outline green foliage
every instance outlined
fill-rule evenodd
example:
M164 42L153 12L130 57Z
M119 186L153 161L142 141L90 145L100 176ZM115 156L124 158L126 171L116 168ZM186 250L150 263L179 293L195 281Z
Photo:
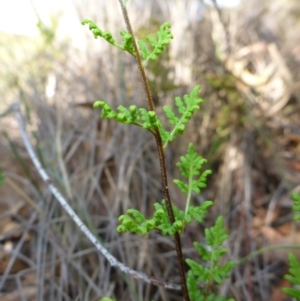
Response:
M295 288L282 288L283 292L299 301L300 301L300 287L299 289L300 283L300 263L294 255L290 253L288 256L290 266L289 270L289 274L285 274L285 279L286 279L296 286ZM300 194L296 192L293 192L292 197L294 201L293 210L295 213L294 220L299 222L300 218Z
M211 293L211 288L213 280L218 284L222 284L223 280L229 277L230 272L234 266L234 262L230 261L223 265L219 262L222 256L227 253L227 249L221 246L228 237L227 232L223 225L223 217L220 216L213 227L205 229L205 236L207 245L202 245L196 242L194 244L195 249L196 247L198 253L204 264L200 264L190 259L186 259L187 264L191 267L188 273L187 283L190 294L191 301L207 300L218 301L228 300L224 297L218 297ZM203 289L199 289L199 285L205 288ZM229 301L234 299L228 299Z
M126 51L132 55L135 56L135 50L133 44L133 39L132 35L125 31L121 31L120 34L122 36L123 44L118 44L112 36L111 32L101 30L95 23L88 19L85 19L81 21L82 25L89 25L89 29L91 30L96 40L98 37L102 37L104 39L109 43L114 46L124 51Z
M282 288L282 291L294 299L300 301L300 262L292 253L288 253L288 258L290 267L288 273L283 277L286 279L295 287L290 287ZM294 201L293 210L297 213L294 217L295 222L300 220L300 196L298 192L293 192L292 197ZM264 253L265 251L269 251L275 249L272 247L268 247L253 253L240 260L238 264L246 261L251 258ZM282 245L281 248L297 248L297 245L287 246L289 245ZM276 250L278 247L276 245Z
M189 144L187 154L181 157L177 165L183 177L188 180L185 182L177 179L173 181L187 197L185 212L171 204L174 215L175 223L170 222L170 215L166 200L154 204L154 215L149 219L136 209L128 209L124 215L119 216L120 225L116 228L118 232L130 232L145 235L154 230L158 231L163 235L172 236L176 233L183 233L186 225L195 221L201 223L212 205L212 201L206 201L198 206L190 206L192 193L200 193L202 188L206 187L207 176L212 172L210 170L200 171L207 161L196 152L193 144ZM131 105L127 108L120 106L115 110L103 100L96 101L93 107L102 109L101 118L113 119L120 123L136 125L151 132L163 141L164 145L159 147L166 148L169 142L173 141L175 137L182 134L195 111L203 101L199 96L200 86L196 85L190 94L185 94L182 100L179 96L175 98L176 112L167 106L163 107L166 118L172 129L168 130L163 127L163 122L159 120L155 112ZM228 276L235 263L229 262L222 265L219 259L228 252L222 245L228 236L223 226L223 217L218 217L215 226L205 230L206 246L197 243L193 243L204 264L200 264L190 259L185 260L190 267L187 282L190 297L192 301L226 301L226 297L219 297L212 293L212 283L221 284ZM138 64L142 70L149 60L155 61L169 43L173 36L170 31L171 23L163 23L154 37L148 34L145 40L139 40L138 43L143 63ZM109 32L100 30L91 20L82 20L82 24L88 24L95 38L101 37L111 44L135 56L134 37L126 31L121 32L123 44L118 44ZM199 284L205 287L204 291L199 289ZM111 301L111 299L103 299L100 301ZM150 96L147 101L151 102Z
M300 263L294 255L290 253L288 256L290 265L289 272L289 274L285 275L285 279L286 279L292 283L294 285L299 287L294 288L282 288L283 292L299 301L300 301L300 288L299 290L300 280Z
M184 95L184 101L179 97L175 97L176 105L181 116L177 117L170 107L165 106L163 109L170 125L174 125L173 131L168 131L163 128L162 121L159 120L154 111L148 111L143 108L138 108L134 105L131 105L128 109L120 105L115 112L112 107L103 100L96 101L94 104L94 108L102 108L101 118L113 119L124 124L134 124L148 130L153 132L156 127L158 127L161 137L164 143L164 149L169 142L173 141L176 136L181 134L185 131L185 126L191 118L195 110L199 108L199 104L204 101L198 97L200 86L196 86L189 95Z
M193 144L191 143L188 148L187 156L181 156L180 161L176 164L179 168L182 176L188 179L188 183L185 183L177 179L173 181L179 188L182 192L187 194L186 213L189 209L190 202L192 191L198 194L201 192L201 188L205 188L206 184L207 176L211 174L211 170L206 170L202 173L199 172L202 168L203 164L207 162L206 159L202 158L195 150Z
M4 183L5 177L2 169L0 167L0 185L1 187Z
M146 217L136 209L128 209L125 215L121 215L119 218L119 222L122 224L117 227L117 232L124 232L139 233L143 235L147 234L152 230L156 230L160 231L162 235L166 235L173 236L177 231L182 233L186 224L190 224L193 220L197 220L199 222L203 222L203 217L206 216L208 208L212 206L213 203L211 201L207 201L203 202L200 206L194 207L191 206L186 214L175 206L173 204L173 210L175 218L175 222L172 224L170 223L169 218L166 207L166 203L164 199L161 204L156 202L154 205L155 210L152 219L146 219Z
M150 60L147 64L147 78L150 89L152 96L155 101L159 102L159 99L164 99L168 93L175 90L179 88L183 88L183 84L178 83L174 83L173 79L168 75L175 70L173 64L170 64L170 56L169 49L167 46L162 53L157 57L157 60ZM160 25L160 17L153 15L149 20L136 30L137 36L144 37L150 32L155 32Z
M128 109L120 105L115 112L111 106L104 101L99 100L94 103L94 108L102 108L101 118L113 119L121 123L128 124L134 124L148 130L153 130L158 125L159 121L154 111L148 111L142 107L138 109L135 105L131 105Z
M294 201L293 207L293 211L295 212L294 220L297 221L299 221L300 219L300 194L296 192L293 192L292 196Z
M114 301L116 300L109 297L104 297L99 300L100 301Z
M154 218L150 220L147 220L142 213L135 209L128 209L125 215L121 215L118 220L122 224L117 227L117 231L120 232L125 232L140 233L144 235L145 235L155 227L155 222Z
M208 170L200 174L200 170L206 161L196 153L193 144L190 144L186 156L182 156L177 164L183 176L189 179L189 183L186 184L179 180L174 180L174 181L184 193L188 194L187 202L185 212L184 212L173 205L173 209L175 220L173 224L170 223L165 201L163 199L162 204L156 203L154 205L155 211L153 216L151 219L147 220L144 215L135 209L131 209L127 210L126 214L119 217L119 221L121 224L117 229L118 232L125 232L140 233L145 235L154 229L158 230L164 235L173 235L177 232L183 232L185 225L191 223L194 219L200 223L203 222L203 218L207 213L208 208L213 205L212 201L205 201L199 206L190 206L191 192L193 191L199 194L200 192L200 188L206 187L206 176L212 172ZM103 108L104 117L109 116L116 119L117 113L113 112L109 106L109 109L104 109L107 104L103 102L100 103ZM123 121L129 120L135 122L137 121L136 112L132 113L128 111L121 116L124 117ZM194 177L198 177L195 180Z
M50 26L45 24L41 18L41 17L33 1L32 0L30 1L35 14L38 20L37 25L36 25L39 31L41 36L43 39L45 43L45 45L51 45L54 41L56 36L59 23L59 17L52 14L50 15L50 19L51 23Z
M37 24L37 28L39 29L40 33L44 40L46 45L50 45L53 43L56 36L57 31L59 23L58 20L58 18L54 16L51 16L51 26L47 26L43 23L41 19L40 18Z
M144 66L150 60L157 60L157 56L161 54L166 46L169 45L170 41L173 37L170 30L171 24L167 22L160 26L159 30L156 34L157 39L150 35L146 36L146 42L141 39L138 42L141 52L141 57L144 61ZM124 30L120 32L123 42L123 44L118 44L110 32L101 30L94 22L88 19L84 19L81 23L84 25L89 25L89 28L92 32L95 38L101 37L107 41L107 42L116 47L131 54L131 55L136 56L136 52L134 47L133 38L131 34ZM152 51L149 50L149 46L152 46Z
M200 108L198 105L204 101L199 97L199 92L201 88L199 85L196 85L190 94L184 95L184 101L179 97L175 97L175 101L178 111L182 115L178 118L169 106L164 106L163 109L170 125L174 125L172 132L167 132L161 133L164 139L162 140L165 142L164 147L165 148L169 142L173 141L173 140L177 135L181 135L185 130L185 126L191 118L196 110Z
M143 40L141 38L138 42L139 47L141 51L141 56L144 61L144 65L146 65L149 60L157 60L157 56L161 54L166 46L170 44L170 40L174 38L170 30L171 26L171 24L167 22L161 25L159 30L156 34L157 39L156 39L151 35L147 35L146 38L147 43ZM150 51L148 46L146 45L152 46L153 50L151 51Z

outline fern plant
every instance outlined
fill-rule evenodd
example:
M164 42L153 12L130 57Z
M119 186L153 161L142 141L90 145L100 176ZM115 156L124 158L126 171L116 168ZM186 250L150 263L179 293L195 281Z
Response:
M193 244L202 260L203 264L200 264L190 259L186 259L187 264L191 267L187 278L191 301L200 301L204 300L219 301L233 301L233 298L228 299L222 296L216 296L211 290L212 283L222 284L223 280L229 277L231 271L235 264L232 260L222 265L221 266L220 260L223 255L227 253L227 249L221 245L229 237L223 225L223 217L219 216L216 221L215 225L213 227L205 229L206 244L202 245L196 242ZM201 285L199 289L199 284Z
M4 183L5 177L2 169L0 167L0 185L1 187Z
M136 209L131 209L127 210L126 214L119 217L121 224L117 229L118 232L125 232L140 233L145 235L152 230L156 230L160 231L162 235L173 235L177 232L181 233L184 232L185 225L189 224L195 220L200 223L202 223L205 216L206 216L208 208L213 205L213 201L206 201L198 206L190 206L191 195L192 191L200 194L200 188L206 187L206 176L212 172L207 170L200 174L201 167L207 161L196 153L193 144L190 144L186 156L182 156L177 164L183 176L187 178L189 182L185 183L177 179L173 182L178 185L182 192L187 194L187 198L185 211L180 210L174 204L172 207L175 218L175 223L170 223L165 200L160 203L154 203L154 217L148 220ZM194 179L195 175L199 178Z
M290 268L289 269L289 273L285 275L285 279L287 279L295 287L291 288L283 288L282 290L288 295L300 301L300 263L297 259L293 254L289 253L288 257L289 261ZM292 197L294 202L293 206L293 210L295 213L294 217L294 221L299 221L300 219L300 194L296 192L295 191L292 195Z
M296 299L296 300L300 300L300 263L294 255L290 253L288 256L290 266L289 271L289 272L286 276L285 274L285 279L286 279L292 283L295 287L291 288L283 288L282 290L288 295Z
M101 37L113 46L128 53L136 58L144 88L147 101L148 109L140 108L133 104L127 108L120 106L115 109L104 100L99 100L94 103L94 108L101 109L101 117L114 120L124 124L138 126L144 130L151 132L156 142L161 171L161 181L164 197L161 201L154 204L154 215L148 219L136 208L128 209L126 213L119 217L120 224L117 228L117 232L130 232L145 235L152 231L157 231L164 235L173 236L176 244L177 260L179 269L184 300L208 300L213 301L228 300L224 297L216 296L213 291L213 283L221 284L226 277L227 279L234 264L230 262L221 265L220 259L228 251L222 246L227 237L226 231L223 224L223 217L219 217L214 226L205 230L206 245L202 245L197 242L193 243L202 261L198 262L191 259L185 259L190 269L186 278L180 235L185 231L186 225L195 222L202 223L209 209L213 205L213 201L206 201L196 207L192 205L192 193L199 194L206 185L207 176L212 172L208 170L201 171L206 160L197 153L193 144L189 144L186 155L182 156L177 164L182 176L185 180L174 179L174 182L186 196L185 210L181 210L172 204L169 191L165 153L166 146L179 135L183 134L188 123L203 101L199 96L200 86L196 85L189 94L184 95L183 99L179 97L175 97L176 112L167 106L162 108L165 115L163 119L158 116L155 109L145 71L146 66L149 60L156 60L173 38L170 22L161 25L155 36L148 35L145 39L140 39L136 42L129 19L126 6L127 1L119 0L127 27L127 31L121 31L122 43L117 43L112 34L99 28L93 21L86 19L82 21L83 25L88 25L95 38Z

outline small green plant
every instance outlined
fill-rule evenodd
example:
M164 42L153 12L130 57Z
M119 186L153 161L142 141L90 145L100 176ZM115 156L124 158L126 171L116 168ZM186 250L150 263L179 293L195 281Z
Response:
M199 109L199 104L204 101L198 96L200 90L200 86L196 86L189 95L184 95L184 102L180 97L176 97L175 102L181 116L177 117L175 113L168 106L164 106L163 109L170 125L174 126L171 131L164 129L162 121L160 121L156 115L155 111L147 110L143 108L138 108L134 105L131 105L128 109L120 105L115 112L111 106L104 101L100 100L94 103L94 108L102 108L101 118L113 119L124 124L134 124L152 132L155 136L155 129L158 127L161 138L164 143L163 147L166 148L169 142L173 141L175 137L183 133L186 125L193 115L195 110Z
M155 211L152 219L147 220L137 209L131 209L127 210L126 214L119 217L121 224L117 229L118 232L128 232L146 234L152 230L158 230L164 235L173 235L177 232L183 233L186 224L189 224L195 220L202 224L204 216L206 216L208 208L213 205L213 201L206 201L198 206L190 206L190 203L192 192L200 193L200 188L206 187L206 181L207 175L211 173L211 171L207 170L200 174L201 166L207 161L196 153L193 144L190 144L188 150L187 155L180 158L180 162L176 164L184 177L188 178L188 182L185 183L177 179L173 180L183 193L187 194L187 198L185 211L179 210L176 206L172 205L175 218L175 223L170 223L165 200L160 203L155 203L154 205Z
M288 256L290 266L289 270L289 274L285 275L285 279L286 279L291 282L291 284L295 285L295 287L293 288L283 288L282 290L288 295L296 299L296 300L300 300L300 287L299 289L300 283L300 263L294 255L290 253Z
M190 268L186 279L180 236L185 230L186 225L195 222L202 223L209 208L213 205L213 201L205 201L196 207L192 205L192 193L199 194L206 186L207 176L212 172L208 170L201 171L206 160L197 153L193 144L189 144L186 155L182 156L177 164L182 176L185 180L174 179L174 182L186 196L185 210L180 210L171 202L168 185L165 151L166 147L179 135L183 134L190 119L203 101L199 96L200 86L196 85L189 94L184 95L183 99L179 97L175 97L176 112L169 106L162 107L166 118L162 119L156 113L145 71L145 67L148 61L157 59L173 37L170 23L165 23L161 25L155 37L148 35L144 40L140 39L136 42L129 19L126 7L126 1L119 0L127 27L127 31L121 31L122 43L118 44L112 34L99 28L95 23L87 19L82 21L83 26L87 23L95 38L101 37L109 43L135 57L140 71L141 79L144 85L148 108L139 108L133 104L126 108L122 105L115 109L103 100L99 100L94 103L94 108L101 109L101 117L114 120L123 124L134 125L152 133L156 142L161 171L161 180L164 197L162 201L154 204L154 214L149 220L137 209L128 209L126 213L119 217L120 224L117 228L117 232L125 232L138 233L145 235L152 231L158 231L163 235L173 236L175 240L178 264L182 283L184 299L195 301L216 301L227 300L226 298L214 295L214 284L221 284L225 278L229 278L234 262L220 263L220 259L227 253L227 249L222 246L228 236L224 227L223 217L219 217L213 227L205 230L206 243L202 245L197 242L193 243L202 261L198 262L191 259L185 259Z
M288 257L290 266L289 271L289 273L285 275L285 279L287 279L291 284L295 286L296 287L290 288L283 288L282 290L288 295L300 301L300 263L297 259L293 254L289 253ZM292 196L294 201L293 210L295 213L294 217L294 221L299 221L300 219L300 194L296 192L293 192Z
M0 167L0 185L1 187L4 183L5 177L2 169Z
M144 61L143 64L146 65L149 60L156 60L158 55L162 53L165 47L165 46L169 45L170 41L173 37L170 30L171 24L167 22L160 26L160 30L156 33L157 39L150 35L146 36L146 40L138 39L138 44L141 52L141 56ZM131 55L136 56L136 50L133 43L133 35L128 32L124 30L120 32L121 37L122 35L123 44L118 44L112 36L112 34L106 31L101 31L95 23L88 19L82 21L82 25L88 24L89 28L92 32L95 38L101 37L107 41L107 42L116 47L131 54ZM154 48L149 51L149 47Z
M190 294L190 299L193 301L203 300L232 301L235 299L228 299L222 296L217 297L214 293L211 293L211 287L213 283L222 284L223 280L229 277L231 271L235 264L234 262L230 261L221 266L220 260L223 255L227 253L227 249L221 246L228 237L227 232L223 225L223 217L219 216L214 226L205 230L206 245L202 245L196 242L193 244L202 260L203 264L200 264L190 259L186 259L187 264L191 267L188 273L187 283ZM199 289L199 284L201 285Z

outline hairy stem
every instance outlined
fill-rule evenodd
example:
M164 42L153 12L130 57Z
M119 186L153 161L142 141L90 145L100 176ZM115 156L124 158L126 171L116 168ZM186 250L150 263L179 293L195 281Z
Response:
M168 182L166 164L166 160L164 151L163 144L158 128L156 127L154 135L155 137L160 162L161 174L162 186L164 194L164 197L166 201L168 214L170 222L173 224L175 221L174 213L172 207L172 203L170 197L168 186ZM139 51L127 12L126 5L124 0L119 0L121 7L123 15L127 28L128 32L132 35L133 39L133 44L135 49L136 55L135 57L138 65L147 99L148 105L149 110L155 111L155 107L153 101L150 89L142 62L142 60ZM183 289L184 299L187 301L191 300L189 298L184 267L184 263L183 259L181 241L179 231L174 234L177 256L177 258L180 274Z

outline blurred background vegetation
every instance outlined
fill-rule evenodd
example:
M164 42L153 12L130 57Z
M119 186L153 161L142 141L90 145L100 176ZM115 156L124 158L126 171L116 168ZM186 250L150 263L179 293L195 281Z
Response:
M292 223L292 191L300 191L300 5L298 0L241 0L237 7L220 7L214 2L195 0L140 1L129 0L129 10L134 30L139 38L155 32L164 21L171 22L174 41L158 62L149 63L147 73L159 115L164 104L174 106L174 97L188 93L197 83L202 85L201 96L205 101L184 135L174 142L167 151L168 168L170 181L179 174L175 167L178 157L185 153L189 142L194 141L197 151L209 160L208 167L213 170L208 187L201 195L193 197L196 204L210 198L215 204L204 225L190 225L183 236L184 256L193 258L198 256L192 246L193 241L203 242L203 229L213 223L218 215L224 215L230 235L227 245L230 259L239 263L226 283L215 291L242 301L277 301L290 300L280 289L290 285L283 277L287 270L287 253L292 250L300 260L300 238L299 225ZM112 253L121 261L132 268L171 282L179 283L173 240L154 233L146 237L116 234L117 217L133 206L150 217L153 209L153 203L162 199L159 177L160 172L153 137L137 128L125 126L99 118L99 112L92 110L94 100L103 99L115 106L133 104L146 106L137 68L132 57L112 48L100 40L95 40L85 27L70 29L67 37L61 34L66 12L52 14L48 23L39 17L37 26L39 34L35 37L0 32L0 113L18 98L26 115L27 128L40 160L56 185L85 222ZM7 178L0 190L0 300L97 300L108 295L118 300L181 300L177 293L142 283L121 274L109 265L84 238L41 181L26 152L14 116L0 116L0 166ZM115 37L125 28L118 1L73 0L72 5L78 24L82 18L92 18L101 28L111 31ZM170 183L173 202L184 208L184 196ZM266 247L270 247L268 252L257 254ZM252 258L242 259L252 254Z

